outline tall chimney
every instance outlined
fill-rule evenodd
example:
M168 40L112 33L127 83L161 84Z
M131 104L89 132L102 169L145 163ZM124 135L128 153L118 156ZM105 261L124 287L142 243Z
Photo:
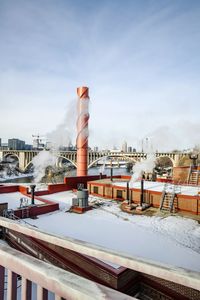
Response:
M79 87L78 89L77 87L78 101L78 109L77 130L77 176L85 176L87 175L88 165L88 127L89 113L88 109L89 99L89 91L88 87Z

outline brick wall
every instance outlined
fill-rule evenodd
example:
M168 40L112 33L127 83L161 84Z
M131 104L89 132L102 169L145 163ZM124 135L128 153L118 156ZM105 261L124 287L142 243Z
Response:
M19 186L17 185L15 186L0 186L0 194L5 193L9 193L18 192L19 190Z
M84 188L87 188L87 183L88 181L92 181L100 179L100 177L97 175L93 176L86 176L70 177L66 177L64 178L64 182L69 188L70 189L76 189L78 184L82 183L83 185L84 183ZM106 175L102 175L101 177L103 179L107 177Z
M105 198L109 198L118 200L122 200L122 201L127 199L127 194L126 187L114 186L113 186L109 184L100 184L96 182L90 182L89 181L88 186L91 192L91 194L95 194L92 192L94 191L94 187L98 187L98 195ZM179 195L178 193L177 197L178 211L182 211L189 212L195 214L199 214L200 216L200 193L198 197L198 195L193 196L187 195ZM162 192L152 191L148 190L144 190L144 201L154 207L159 208L162 195ZM129 190L129 194L130 200L134 203L140 203L141 192L140 189L139 189L134 188ZM122 192L122 196L120 199L117 195L119 190L120 191Z
M27 213L27 209L24 209L24 214L23 213L23 209L18 209L14 211L15 216L17 216L19 218L23 218L23 215L25 215L27 217L34 217L39 215L44 214L58 210L59 210L59 204L57 203L53 203L51 204L41 205L33 206L28 208L28 216Z

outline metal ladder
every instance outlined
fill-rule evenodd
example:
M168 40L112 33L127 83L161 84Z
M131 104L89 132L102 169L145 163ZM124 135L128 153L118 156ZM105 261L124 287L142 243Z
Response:
M190 168L188 174L187 183L189 184L192 171L192 165L190 165Z
M168 183L165 183L164 186L161 198L160 205L160 210L162 210L165 199L167 187L168 187Z
M167 188L170 185L165 184L162 194L161 199L160 206L160 210L170 211L168 212L172 213L173 212L174 204L176 197L177 194L176 189L174 184L173 187L173 191L168 193Z
M200 172L198 169L199 165L196 166L198 167L194 169L194 167L193 169L191 165L190 168L188 178L188 184L198 185Z
M175 197L176 199L176 194L174 190L173 193L171 195L170 203L169 206L169 210L171 214L173 212Z
M22 219L30 217L29 216L29 211L28 206L27 208L23 208L22 211Z
M199 182L200 171L199 168L199 163L197 166L197 179L196 183L198 186Z

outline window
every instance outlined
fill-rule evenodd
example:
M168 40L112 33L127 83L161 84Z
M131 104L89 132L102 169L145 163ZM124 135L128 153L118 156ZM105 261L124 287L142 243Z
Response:
M93 188L93 193L98 194L98 188L99 187L95 186Z
M123 199L121 198L123 198L122 194L122 190L117 190L117 198Z

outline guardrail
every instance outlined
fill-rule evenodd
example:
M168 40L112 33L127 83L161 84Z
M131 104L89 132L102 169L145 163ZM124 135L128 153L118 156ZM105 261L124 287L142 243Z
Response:
M19 299L17 296L17 275L22 276L21 283L21 300L44 300L48 299L48 291L49 291L55 294L55 300L68 299L86 299L90 300L99 299L115 299L122 300L136 299L116 291L66 271L27 255L16 250L8 246L0 245L0 300L4 300L4 287L5 269L7 269L7 299L12 300ZM36 283L37 288L31 291L32 283Z
M34 228L30 226L17 223L14 221L10 220L0 217L0 226L13 230L37 239L40 239L49 243L55 244L61 247L94 257L101 260L105 260L131 269L140 272L170 281L188 287L195 289L200 291L200 273L197 272L176 267L137 257L118 251L111 250L106 248L71 238L67 237L62 237L54 234L50 234L37 228Z

